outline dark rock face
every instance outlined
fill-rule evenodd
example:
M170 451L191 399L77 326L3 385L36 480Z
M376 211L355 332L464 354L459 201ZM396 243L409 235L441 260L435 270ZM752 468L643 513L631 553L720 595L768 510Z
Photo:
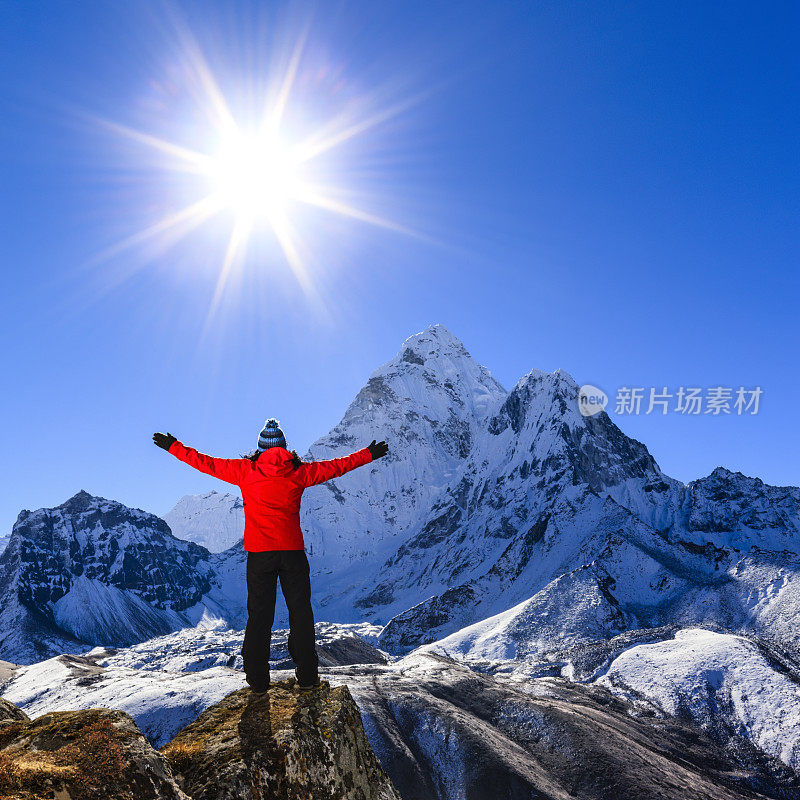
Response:
M257 697L248 689L237 691L207 710L193 723L182 730L162 751L171 765L183 789L195 800L259 800L264 797L279 800L401 800L373 754L366 737L358 710L346 686L331 689L327 682L312 692L300 692L293 680L274 684L266 696Z
M40 608L63 597L69 590L75 578L82 576L133 592L144 600L161 608L181 611L199 601L210 586L199 562L209 560L208 551L198 545L175 539L166 523L158 517L81 491L59 507L21 513L11 536L18 535L20 600L24 603Z
M51 713L30 721L24 713L5 701L0 700L0 799L5 800L173 800L189 800L176 784L167 761L149 745L130 717L122 712L103 709Z
M796 549L796 537L800 530L800 490L796 487L781 487L766 485L763 481L718 467L707 477L694 481L687 486L686 499L689 510L687 527L693 531L712 533L729 533L745 528L754 532L756 541L760 532L771 530L781 531L786 539L786 545L792 549Z
M406 652L428 641L428 636L420 631L439 631L444 626L452 623L454 627L468 624L471 620L467 609L473 608L479 597L474 586L467 584L450 589L396 616L385 626L380 636L381 644L393 652Z
M786 767L752 748L726 748L693 725L674 720L632 715L630 707L600 688L574 684L557 677L538 684L535 695L518 689L512 684L481 675L442 657L425 655L407 667L402 677L366 667L351 669L347 679L361 707L373 747L403 798L438 800L465 797L474 800L516 800L521 797L548 800L739 800L800 797L800 780Z
M496 437L510 427L523 445L527 444L526 433L549 437L562 445L553 449L552 463L543 462L535 466L540 473L549 467L551 472L570 470L573 484L585 483L595 490L614 485L630 477L656 477L660 475L659 468L645 446L624 434L604 412L592 417L578 419L574 413L578 405L578 385L565 373L558 371L552 374L532 374L522 379L510 393L498 412L489 422L487 430ZM530 467L526 466L520 477L526 478L530 472Z
M320 666L324 668L360 664L387 664L387 658L383 652L356 634L348 633L337 634L324 623L318 623L316 630L316 646ZM273 631L271 653L270 658L273 669L294 669L294 663L288 651L288 635L282 631Z
M411 363L419 365L424 365L425 363L424 359L417 353L411 348L406 348L402 355L402 361L407 363Z

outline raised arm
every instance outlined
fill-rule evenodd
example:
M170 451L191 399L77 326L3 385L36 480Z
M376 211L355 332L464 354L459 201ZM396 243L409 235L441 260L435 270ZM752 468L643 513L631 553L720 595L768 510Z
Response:
M319 484L342 475L385 455L388 451L388 447L385 442L377 443L373 441L369 446L344 457L328 460L302 463L297 471L298 477L303 486L307 487Z
M188 465L204 473L233 484L239 484L247 468L248 464L246 459L226 459L211 457L192 448L187 447L170 434L155 433L153 437L154 443Z

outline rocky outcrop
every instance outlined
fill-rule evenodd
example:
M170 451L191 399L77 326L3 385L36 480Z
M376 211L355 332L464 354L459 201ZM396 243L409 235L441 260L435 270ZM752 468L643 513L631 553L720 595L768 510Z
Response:
M259 698L248 689L238 690L205 711L162 749L184 791L195 800L235 800L270 798L277 800L399 800L399 796L380 766L367 740L358 709L346 687L331 689L327 682L313 692L300 691L293 679L273 685L268 694Z
M0 699L0 800L135 800L188 800L175 781L166 759L151 747L130 717L123 712L101 709L49 713L31 721L22 711L6 701Z
M127 713L106 709L54 712L30 720L23 710L0 698L0 800L234 800L401 800L367 742L359 711L346 687L331 688L326 682L315 691L299 691L293 679L275 685L267 695L259 697L246 688L233 693L205 711L159 752L153 749Z
M103 761L119 745L117 764L133 782L127 795L118 780L102 798L172 797L176 787L194 800L399 800L497 800L537 797L545 800L753 800L766 797L781 800L800 797L799 776L755 735L751 736L733 716L722 719L726 684L735 680L742 694L740 707L747 715L763 693L742 677L753 665L737 651L730 653L728 674L715 694L697 691L690 699L701 712L704 703L723 724L701 725L698 714L681 699L685 712L673 716L660 710L667 704L627 677L628 686L639 690L631 701L619 681L577 684L560 676L566 663L582 676L621 674L624 656L646 642L650 632L640 632L638 640L627 634L608 644L564 652L559 660L509 671L509 664L499 665L495 675L480 673L441 655L419 652L391 664L338 667L327 672L332 682L348 683L332 690L326 683L310 694L298 692L293 680L276 683L266 697L256 698L246 688L227 695L198 716L188 683L201 677L196 673L185 673L183 684L161 683L157 672L127 668L109 675L107 700L89 695L94 705L113 704L112 697L140 697L139 723L145 731L148 719L163 718L162 759L145 744L125 713L98 710L48 715L30 722L20 710L0 700L1 800L95 800L99 795L66 793L73 785L62 783L57 795L52 787L56 768L68 771L91 759L87 792L103 784ZM763 672L761 682L774 703L764 703L762 718L774 717L772 741L790 755L795 737L780 734L797 711L789 678L782 679L787 693L777 692L776 676ZM49 718L62 721L75 746L67 748L49 732L44 746L22 736ZM66 691L52 688L49 704L77 705L100 685L70 679ZM671 669L652 670L654 683L666 697L674 692L676 662ZM116 732L92 726L92 715L109 715ZM715 672L698 661L692 673L713 681ZM61 676L50 664L41 671L56 686ZM162 795L153 794L154 775L163 777ZM220 670L207 670L208 680L220 682ZM196 720L179 731L178 719ZM753 714L747 726L760 723ZM83 673L86 681L101 677ZM35 704L24 706L35 715ZM137 768L146 778L135 778Z

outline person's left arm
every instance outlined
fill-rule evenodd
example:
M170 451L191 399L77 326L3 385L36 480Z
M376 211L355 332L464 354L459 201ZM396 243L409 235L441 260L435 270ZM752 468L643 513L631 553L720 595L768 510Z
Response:
M385 455L388 451L388 447L385 442L378 443L373 441L369 446L344 457L328 460L302 463L297 471L300 482L305 488L339 477L352 470L365 465Z

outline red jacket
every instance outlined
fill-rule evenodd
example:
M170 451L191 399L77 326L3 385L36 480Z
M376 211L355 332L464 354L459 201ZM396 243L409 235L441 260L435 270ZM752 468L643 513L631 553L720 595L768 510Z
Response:
M203 454L176 441L168 451L180 460L203 472L241 487L245 516L244 549L251 552L274 550L304 550L304 542L299 519L299 512L302 493L308 487L322 483L373 461L369 449L365 448L345 457L325 461L303 462L296 470L292 465L292 454L284 448L274 447L263 452L255 462L247 458L235 459L216 458Z

